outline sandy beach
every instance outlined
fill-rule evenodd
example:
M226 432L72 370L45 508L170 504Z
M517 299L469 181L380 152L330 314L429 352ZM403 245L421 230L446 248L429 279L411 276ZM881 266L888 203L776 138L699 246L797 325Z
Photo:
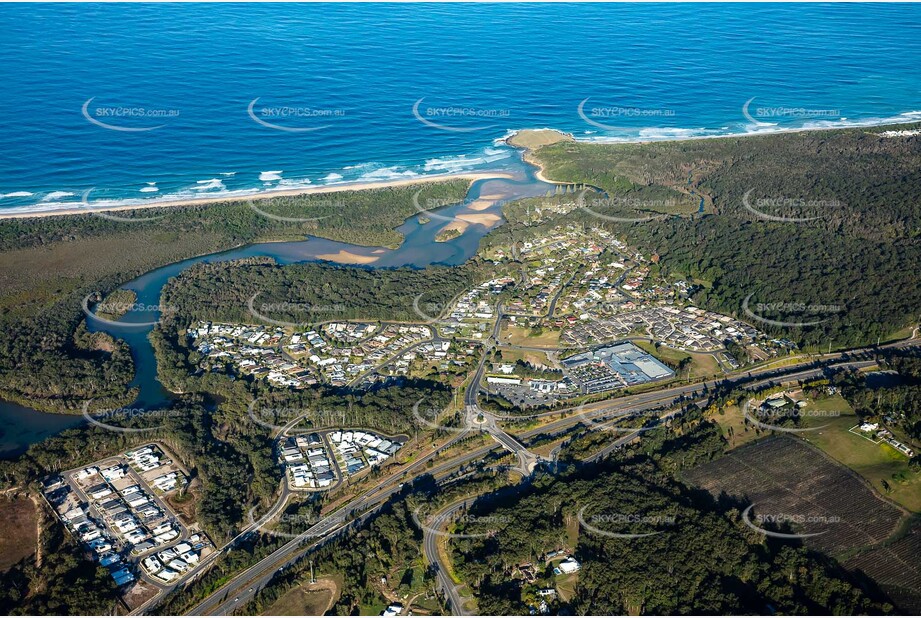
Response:
M500 200L503 196L499 194L490 194L481 196L466 206L470 210L478 211L485 210L494 205L496 201Z
M458 235L462 235L470 225L467 221L456 220L449 223L441 229L435 239L436 242L446 242L452 238L448 233L454 231L458 232Z
M332 254L326 254L316 255L317 259L329 261L344 264L368 264L376 262L379 258L374 256L364 256L344 250L340 250L338 253Z
M335 193L347 191L369 190L393 187L398 187L449 180L463 179L472 182L483 179L514 178L511 174L503 172L471 172L469 173L443 174L376 182L357 182L293 189L261 192L246 196L207 197L129 205L106 206L95 208L89 208L80 206L39 211L8 213L0 210L0 219L29 218L70 215L88 215L97 212L129 211L240 202L270 199L277 197Z
M459 214L455 217L464 222L472 224L483 225L488 227L500 221L501 217L498 215L490 213L479 213L477 214Z
M882 138L899 137L909 137L917 134L913 130L895 129L883 132L871 131L883 127L898 127L902 125L916 124L919 120L915 118L899 121L846 125L840 126L775 128L770 130L728 134L683 136L655 140L651 139L585 138L575 138L572 134L553 129L523 129L515 131L505 139L505 143L522 151L524 161L537 168L534 176L542 182L559 185L570 185L574 183L550 179L546 176L544 167L533 155L533 151L541 146L563 141L582 143L621 145L630 146L669 142L683 142L700 140L752 138L781 134L791 134L815 132L827 132L845 130L862 130Z

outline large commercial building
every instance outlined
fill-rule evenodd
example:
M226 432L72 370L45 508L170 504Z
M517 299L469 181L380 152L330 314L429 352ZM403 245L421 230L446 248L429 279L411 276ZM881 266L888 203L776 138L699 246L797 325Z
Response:
M672 377L674 372L650 354L629 342L623 342L578 354L561 361L572 378L579 383L585 393L596 393L623 387L628 387Z

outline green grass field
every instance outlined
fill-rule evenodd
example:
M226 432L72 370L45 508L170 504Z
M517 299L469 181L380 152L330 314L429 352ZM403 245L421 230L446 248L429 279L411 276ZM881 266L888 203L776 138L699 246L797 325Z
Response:
M729 450L733 449L753 441L764 435L757 432L754 426L745 423L743 414L741 408L737 405L729 405L724 408L721 415L718 411L708 417L719 425L722 434L729 444Z
M530 363L537 366L542 365L548 366L552 365L548 359L546 353L527 350L502 349L500 352L502 362L513 363L519 360Z
M559 594L561 601L567 602L575 595L575 591L578 581L578 573L567 574L561 575L556 577L555 586Z
M921 512L921 474L909 471L909 459L885 443L878 444L848 431L858 423L858 418L844 399L836 395L807 405L803 411L841 412L841 416L803 416L802 427L823 427L814 431L803 432L799 435L831 456L864 477L882 495L914 512Z
M559 338L562 332L558 330L546 329L539 335L532 336L532 330L526 327L514 326L511 325L501 331L500 336L500 342L531 347L543 347L551 349L556 349L559 345Z

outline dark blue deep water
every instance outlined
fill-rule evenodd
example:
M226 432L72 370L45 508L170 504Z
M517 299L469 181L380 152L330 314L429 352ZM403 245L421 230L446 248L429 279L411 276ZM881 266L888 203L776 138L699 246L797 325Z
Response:
M552 126L586 138L659 139L911 119L921 107L921 5L724 4L639 4L621 5L423 5L161 4L101 5L2 5L0 14L0 209L74 206L91 187L89 203L217 195L356 180L375 180L503 165L512 152L495 142L512 129Z

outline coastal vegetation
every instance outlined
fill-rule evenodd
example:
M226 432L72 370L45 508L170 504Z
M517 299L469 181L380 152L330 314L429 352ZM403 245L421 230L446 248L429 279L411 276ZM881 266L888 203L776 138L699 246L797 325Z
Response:
M156 439L166 444L192 474L193 481L201 485L201 498L196 502L197 518L211 537L219 540L228 538L244 520L246 506L271 501L278 487L280 476L273 461L268 431L245 417L246 405L229 405L209 412L200 397L186 396L167 408L142 415L133 415L118 421L124 427L148 430L130 433L120 432L90 424L65 431L31 447L16 460L0 462L0 477L4 486L28 488L51 475L83 464L94 457L101 458Z
M705 282L693 300L711 310L753 321L743 306L763 319L809 325L780 326L760 321L755 326L808 347L845 347L875 342L918 321L921 292L913 272L921 259L921 206L909 188L921 183L921 141L916 137L883 137L881 127L641 144L599 144L565 140L539 147L528 154L552 180L600 188L617 201L574 210L568 217L612 229L646 251L659 254L662 272ZM635 206L633 218L643 219L657 198L647 200L650 191L693 192L710 205L705 213L629 222L615 221L606 215L624 216L623 206ZM530 228L522 225L518 234L526 234ZM507 229L502 234L514 237L515 230Z
M458 237L462 235L463 231L455 227L449 227L451 226L445 228L438 233L435 238L436 242L446 242Z
M0 397L49 412L75 412L87 399L103 400L114 406L131 402L132 396L127 386L133 375L128 349L111 342L90 347L78 329L85 318L80 308L87 297L103 298L121 284L155 268L181 260L258 241L301 239L309 235L362 244L396 247L402 240L395 228L417 211L416 204L441 204L462 200L469 182L460 179L395 187L198 205L118 211L116 219L86 214L0 220L0 386Z
M111 320L116 320L129 312L137 300L137 296L134 291L125 289L116 289L105 297L100 303L93 308L96 315L104 319Z
M474 283L477 267L471 262L461 267L430 267L424 270L407 268L375 270L315 263L295 264L280 266L266 260L196 265L171 281L163 291L163 303L174 309L171 319L183 324L201 320L246 323L260 323L261 316L277 322L308 324L351 319L419 322L424 319L414 309L414 304L446 306L451 299Z
M748 321L743 302L765 319L818 322L789 328L760 322L756 326L809 348L856 345L881 339L917 320L921 294L914 272L921 259L918 204L904 188L921 182L918 140L883 138L866 129L835 132L643 145L607 145L541 139L533 154L552 178L575 184L548 197L546 210L532 217L531 204L509 206L510 221L483 240L482 251L519 244L562 219L604 227L659 257L656 273L701 282L694 303ZM583 468L577 461L603 448L610 437L577 429L563 437L562 478L545 477L476 511L513 518L497 535L452 543L452 557L459 574L474 588L481 613L524 613L534 601L535 584L517 579L513 567L564 545L583 560L583 574L565 584L559 608L581 613L885 612L886 600L863 592L837 563L807 549L765 541L739 522L740 504L703 497L676 479L680 472L720 457L727 446L717 425L692 408L668 426L643 432L642 440L596 468ZM162 384L178 395L166 411L127 420L148 433L125 434L85 425L36 444L16 461L0 463L0 476L7 487L31 487L48 475L156 438L168 446L197 482L196 518L219 544L243 529L250 507L265 508L277 497L281 473L273 460L271 430L251 418L254 402L265 424L284 425L295 411L306 414L305 427L328 427L330 420L395 434L415 427L407 411L422 397L439 410L450 402L451 390L435 379L390 379L364 391L320 386L290 391L242 376L199 369L185 332L196 321L317 323L335 320L422 322L417 303L430 315L491 273L528 267L512 257L495 266L480 255L459 267L376 269L310 263L283 266L264 258L194 266L165 286L162 303L172 308L150 335ZM134 224L90 216L0 222L4 290L0 305L0 396L51 411L79 411L86 400L105 408L129 402L133 363L126 344L87 329L80 306L85 298L125 301L132 297L113 290L132 277L170 262L259 240L299 239L306 234L388 247L401 240L393 228L415 212L414 200L462 198L466 182L259 201L257 209L238 203L126 212ZM400 592L419 592L431 579L418 562L420 536L398 502L366 526L319 550L320 571L344 578L333 612L379 612L386 598L378 584L382 576L407 582ZM901 354L881 361L909 380L880 392L855 378L839 385L862 417L896 415L902 432L918 438L918 358ZM601 516L614 505L623 511L673 516L680 524L652 537L628 542L590 534L573 523L582 507ZM58 556L34 573L14 566L9 575L9 594L45 587L58 595L65 586L95 587L93 571L62 539ZM165 609L175 611L278 542L258 537L249 545L228 554L185 595L176 592ZM50 601L30 592L38 612L108 613L108 588L98 595ZM773 217L821 218L793 223L761 218L743 206L749 185L756 196L789 195L805 203L768 202ZM260 611L303 581L303 562L275 592L264 594L252 609ZM558 334L515 328L512 343L557 345ZM587 211L574 203L597 192L629 198ZM524 360L514 361L520 375L556 379L559 373ZM597 217L605 213L622 218L632 212L644 221L630 223ZM555 585L546 563L536 580L543 586ZM624 544L646 543L641 551L624 551Z

